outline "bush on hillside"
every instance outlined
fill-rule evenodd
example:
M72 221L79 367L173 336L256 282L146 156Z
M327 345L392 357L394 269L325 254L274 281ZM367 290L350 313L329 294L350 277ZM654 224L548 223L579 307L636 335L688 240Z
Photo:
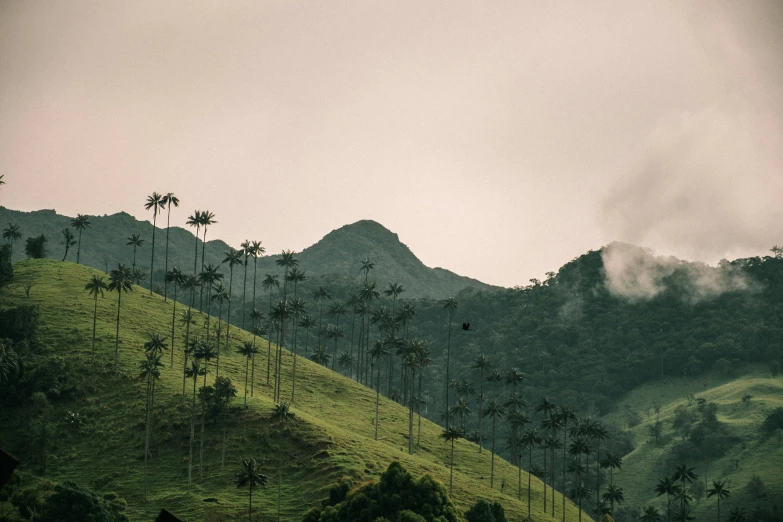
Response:
M760 431L767 436L772 435L775 431L779 429L783 429L783 408L776 408L764 421L760 427Z
M497 502L491 504L484 499L480 499L470 508L466 514L466 518L467 522L506 522L504 510L501 504Z
M112 497L108 499L97 496L95 492L79 486L75 482L67 481L54 487L54 493L47 497L39 513L35 517L35 522L80 522L88 520L107 522L128 522L128 517L123 513L126 504L123 500Z
M27 238L25 246L25 253L28 258L40 259L45 258L47 254L47 250L46 246L47 242L45 235L41 234L40 236Z
M378 519L385 519L391 522L459 522L460 518L456 507L450 500L444 486L427 474L416 481L398 462L393 462L383 474L378 482L370 482L359 488L349 492L342 501L320 508L313 508L303 517L303 522L374 522ZM340 498L345 486L340 486L333 497L330 490L330 498Z

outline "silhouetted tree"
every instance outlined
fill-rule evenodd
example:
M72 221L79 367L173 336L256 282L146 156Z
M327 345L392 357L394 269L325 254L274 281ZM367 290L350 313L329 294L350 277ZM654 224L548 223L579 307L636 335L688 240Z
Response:
M163 206L167 208L166 246L165 244L165 260L164 273L168 273L168 253L169 241L171 207L179 207L179 200L173 193L169 192L162 199ZM167 301L167 285L169 281L164 281L164 301Z
M73 234L69 228L64 228L62 231L63 239L63 243L65 247L65 252L62 261L66 261L65 260L69 251L70 247L76 244Z
M136 261L137 247L141 247L145 241L140 237L140 234L133 234L127 238L126 246L133 246L133 256L132 269L135 270L136 268Z
M94 361L95 353L96 330L97 322L97 300L99 294L103 299L104 295L104 291L108 289L108 287L103 278L96 275L93 275L89 282L86 284L85 289L94 299L94 318L93 325L92 348L92 358Z
M265 486L267 482L267 476L260 473L255 458L243 459L241 471L237 475L237 487L240 488L248 487L249 491L248 521L252 522L252 494L253 488L260 486Z
M71 226L78 230L77 262L77 264L80 264L80 254L82 233L84 229L91 227L91 223L88 218L88 216L77 214L77 217L71 220Z
M118 299L116 325L115 352L115 358L114 371L116 372L118 368L118 358L119 333L121 302L121 297L124 291L126 293L133 290L133 284L131 281L131 271L124 264L119 264L117 269L111 271L109 277L110 281L107 287L108 291L116 291L118 294Z
M154 264L155 242L156 220L157 215L161 210L165 208L165 204L163 200L163 196L154 191L152 195L148 196L144 206L146 210L153 210L153 227L151 255L150 280L150 295L152 295L153 284Z
M463 437L463 433L459 429L451 426L445 429L444 429L440 436L444 440L451 443L450 460L450 473L449 492L449 496L452 496L453 484L453 475L454 453L454 442L458 439Z

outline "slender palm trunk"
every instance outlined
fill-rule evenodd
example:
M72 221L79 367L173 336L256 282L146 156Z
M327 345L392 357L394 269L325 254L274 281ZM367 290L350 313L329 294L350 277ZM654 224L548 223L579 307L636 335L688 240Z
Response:
M164 273L168 273L168 250L169 242L170 220L170 216L171 204L169 201L167 220L166 236L165 257L165 264ZM167 282L164 278L164 302L168 301L167 300Z
M201 260L202 262L201 267L201 271L204 272L205 262L205 250L207 230L207 226L205 226L204 234L202 244L202 251ZM204 289L202 285L200 292L200 307L198 308L203 308L203 291ZM210 299L208 294L208 307Z
M599 466L600 458L600 438L598 438L597 441L596 464L596 505L598 505L600 501L600 464Z
M528 446L529 452L529 466L527 471L528 477L528 494L527 498L528 510L528 520L531 520L531 486L532 476L531 478L532 470L532 451L533 445L532 443Z
M294 330L293 353L293 363L292 388L291 401L293 404L295 397L295 389L296 379L297 361L296 338L296 327ZM299 322L294 319L295 325Z
M551 476L551 514L553 518L555 515L555 477L556 473L555 452L555 446L554 441L551 450L551 461L552 465ZM556 431L555 434L556 437Z
M445 405L446 417L446 426L448 427L450 424L450 414L449 409L450 405L449 400L449 393L450 371L450 342L452 321L453 315L453 311L450 309L449 314L448 340L447 347L447 353L446 376L446 381L445 385L446 393L446 401Z
M422 381L423 367L419 374L418 392L417 409L418 420L417 437L417 445L421 446L420 445L421 435L421 415L420 411L421 407L422 385Z
M277 365L276 378L275 399L276 403L280 401L280 393L282 377L282 345L285 341L285 333L284 331L285 321L284 317L281 321L280 330L280 336L281 342L277 350L277 359L276 363Z
M518 478L518 494L517 496L518 500L521 500L521 462L522 460L520 448L516 449L517 456Z
M243 284L242 310L242 329L246 331L245 318L246 301L247 279L247 271L248 257L245 253L244 269Z
M562 499L562 522L565 522L566 518L565 512L566 504L566 459L567 437L567 423L568 419L564 416L563 432L564 436L563 451L563 458L562 481L561 497Z
M491 485L490 483L491 490L494 486L494 475L495 453L495 427L496 419L493 415L492 424L492 429L493 433L492 438L492 447L491 470Z
M547 450L545 446L542 446L543 449L544 463L543 467L544 473L543 479L544 491L543 499L544 503L544 513L547 513L547 507L548 509L547 502ZM547 431L545 434L544 440L546 440Z
M80 250L82 233L83 229L79 227L79 233L77 249L77 264L80 264Z
M483 392L483 366L480 370L480 380L479 403L479 408L478 415L479 419L478 426L478 432L479 437L478 452L481 453L483 445L483 433L482 429L483 417L483 401L484 397Z
M249 502L248 513L249 517L247 521L252 522L252 483L249 488Z
M354 341L355 321L356 316L355 311L352 314L352 322L351 331L350 346L349 351L350 359L353 360L353 349ZM349 377L353 379L353 373L354 368L349 368Z
M233 265L230 265L230 270L229 289L228 296L229 294L229 299L226 323L226 328L225 349L228 350L229 348L229 344L231 313L232 295L233 273Z
M189 333L191 320L190 317L193 304L194 300L194 289L191 289L191 299L189 304L187 316L186 331L185 343L184 348L184 357L183 380L183 399L185 395L186 378L185 373L187 369L189 355L188 351L189 347Z
M144 501L147 502L148 481L147 483L148 469L149 441L150 409L150 374L148 374L147 381L147 390L145 414L145 438L144 461Z
M270 379L271 359L271 339L272 333L271 330L268 334L268 340L267 363L267 371L266 384L268 387ZM272 295L270 289L269 304L269 308L270 320L271 318L272 308ZM270 330L272 329L271 326L271 320L270 321Z
M322 312L323 304L322 299L319 306L319 323L318 330L319 328L318 344L319 348L321 346L322 330Z
M216 345L217 349L216 368L216 380L219 376L220 351L221 322L222 314L222 298L219 305L219 312L217 324L217 333L216 331L217 336Z
M375 423L375 440L379 439L378 438L379 418L379 405L380 383L380 371L381 365L379 360L379 364L377 366L376 393Z
M280 522L280 511L281 489L282 463L278 463L278 481L277 504L277 522Z
M136 251L137 247L135 243L134 242L133 251L133 258L132 269L134 269L135 271L136 265Z
M97 290L94 299L94 318L93 325L92 348L92 358L94 363L95 351L96 337L97 315Z
M248 370L250 358L246 356L246 364L245 383L244 404L245 407L247 407L248 385Z
M118 368L118 354L119 332L120 316L121 302L122 288L118 288L118 305L116 323L115 349L115 362L114 369L116 374Z
M191 412L191 424L189 449L188 472L188 490L190 491L191 486L192 482L192 472L193 450L193 446L195 435L195 430L194 426L195 422L196 394L196 385L197 379L195 375L193 377L193 402Z
M453 475L454 453L454 438L452 438L451 441L451 447L450 470L450 475L449 494L450 498L452 496L453 482Z
M171 352L171 367L173 367L174 363L175 334L176 305L177 303L177 283L176 280L174 286L173 309L172 317L171 338L171 344L170 348Z
M414 390L412 389L410 393L409 414L409 438L408 443L409 454L413 454L413 420L414 398ZM415 383L415 370L412 370L414 377L411 378L411 382ZM415 388L415 384L411 385Z
M150 276L150 290L149 295L152 295L153 282L154 270L154 262L155 242L156 220L156 212L154 213L153 222L152 247L151 259Z
M193 270L194 275L198 275L197 265L198 267L197 261L198 263L198 247L200 228L201 227L197 226L197 231L195 236L196 240L195 245L194 268L194 272Z

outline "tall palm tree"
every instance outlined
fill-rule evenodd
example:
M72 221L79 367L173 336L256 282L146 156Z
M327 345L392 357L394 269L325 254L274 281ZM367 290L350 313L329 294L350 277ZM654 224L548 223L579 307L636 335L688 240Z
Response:
M532 465L532 452L534 448L542 443L542 439L537 434L536 429L527 429L523 434L520 440L522 446L528 449L529 453L528 480L528 494L527 498L528 512L527 520L531 520L531 487Z
M351 355L347 352L344 351L339 354L338 358L337 367L344 371L342 374L347 377L349 376L354 366L355 362Z
M453 320L453 316L458 306L458 302L454 296L452 296L443 301L443 307L448 313L449 318L448 329L447 355L446 368L446 375L445 390L446 400L445 404L446 408L446 426L450 425L448 410L450 406L448 385L450 381L450 352L451 330Z
M164 365L159 361L163 353L168 347L165 337L161 337L158 333L151 333L149 341L145 342L143 346L146 354L151 356L156 359L158 367L162 367ZM149 405L150 409L153 407L154 401L154 383Z
M551 399L544 397L538 405L536 406L535 411L543 414L545 420L551 417L556 408L556 406ZM546 480L547 472L547 454L546 449L543 450L544 458L543 467L545 480L543 480L544 486L544 493L543 497L544 503L544 512L547 513L547 484ZM544 439L546 439L548 435L548 430L544 432Z
M99 294L103 299L104 295L104 291L108 289L108 287L103 278L96 275L93 275L89 282L86 284L85 289L94 299L94 318L93 325L92 348L92 358L94 361L95 353L96 330L97 322L97 300Z
M748 522L747 514L744 508L738 507L729 512L729 517L728 522Z
M242 320L241 324L243 330L246 329L245 316L246 303L247 283L247 269L248 261L251 251L250 252L251 244L249 240L245 240L245 241L241 243L241 250L243 258L244 272L243 278L242 309Z
M219 305L219 310L217 324L216 341L216 345L218 356L216 362L216 379L219 375L219 370L220 354L222 309L224 302L229 301L230 303L230 298L228 293L222 283L217 283L213 288L213 293L210 298L214 301L217 301Z
M167 209L166 245L165 246L165 262L164 273L168 273L168 249L169 243L170 221L170 215L172 206L175 207L179 207L179 200L173 193L169 192L162 198L163 204ZM167 285L169 281L164 281L164 303L167 299Z
M622 469L622 459L618 456L610 452L611 453L607 453L604 459L600 461L600 467L604 469L610 469L610 478L609 485L610 489L614 484L613 479L613 473L614 469ZM613 504L610 513L614 516L613 508Z
M171 367L173 367L174 361L174 349L176 313L177 295L179 285L183 283L185 279L185 274L178 268L174 266L171 271L167 271L165 277L166 284L170 282L174 284L173 309L172 313L171 332Z
M404 292L403 286L397 282L390 282L387 289L384 290L384 296L392 298L392 308L391 312L392 316L395 320L392 324L393 334L396 334L396 302L399 295ZM391 386L394 376L393 352L389 357L389 376L388 395L391 396Z
M198 274L198 248L200 229L202 221L202 214L203 212L199 210L195 210L193 214L187 218L186 224L192 227L196 228L195 238L196 240L195 244L194 265L193 274L196 275Z
M248 521L252 522L252 492L254 487L265 486L267 482L267 476L260 473L255 458L243 459L241 471L237 475L237 487L240 488L248 487L249 491Z
M368 277L369 271L374 269L375 265L370 261L369 257L365 257L362 261L362 265L360 271L364 272L365 276L365 287L368 283Z
M413 351L409 350L402 358L402 371L407 371L410 375L410 390L408 394L409 398L408 405L408 448L409 454L413 455L413 443L414 439L413 432L414 405L415 399L415 377L418 364L418 359ZM391 351L389 356L391 358Z
M492 446L491 450L492 454L491 463L491 477L490 488L494 488L494 464L495 458L496 420L503 417L505 414L505 409L497 398L492 398L488 403L486 409L482 412L483 416L489 416L492 420Z
M660 479L654 490L658 496L667 495L667 522L671 522L671 500L678 492L680 488L673 477L666 476L662 479Z
M430 352L423 341L414 339L410 342L411 350L415 355L417 360L417 364L420 369L419 374L418 393L417 402L416 400L417 408L418 423L417 432L417 445L420 446L421 434L421 418L422 388L422 376L425 368L429 366L433 362L430 356Z
M454 441L463 437L462 431L455 427L450 426L443 430L439 437L445 441L450 442L451 446L450 457L450 472L449 495L451 498L453 487L453 476L454 454Z
M244 341L242 347L238 348L238 353L246 357L245 387L244 400L244 406L247 407L248 383L249 368L249 364L251 359L257 351L257 349L253 342L248 341Z
M3 238L7 241L8 245L14 243L23 237L20 231L19 225L11 223L9 225L3 232Z
M147 497L148 485L147 481L148 471L148 462L152 416L152 400L154 397L154 384L160 375L158 368L161 364L159 355L154 355L151 353L147 353L145 359L139 365L141 371L140 378L146 380L146 387L145 428L145 444L144 467L144 499L146 503Z
M549 477L552 494L551 499L551 516L555 518L555 476L556 472L555 455L555 451L561 448L562 444L559 439L557 432L562 426L555 417L547 419L543 422L549 425L550 434L544 441L544 445L546 449L549 449L552 463L550 476Z
M62 230L63 239L63 243L65 247L65 252L62 261L64 261L67 257L70 247L76 244L73 234L69 228L66 228Z
M256 293L257 271L257 264L258 258L266 252L263 246L261 241L251 241L249 248L249 252L252 257L254 261L253 276L252 310L256 308Z
M576 419L576 413L567 406L560 406L556 413L558 424L562 425L563 437L563 458L562 481L562 489L563 495L561 495L562 499L562 521L565 522L565 514L566 502L565 498L566 484L566 463L568 428L568 422ZM553 469L554 467L554 460L553 462Z
M259 310L254 308L251 314L253 333L253 346L256 346L256 339L258 335L269 335L263 327L263 323L266 319L265 315ZM256 351L253 355L251 361L251 397L254 397L255 367L255 357Z
M295 390L297 366L297 357L296 334L299 324L298 319L300 315L307 315L307 311L305 308L305 304L303 300L295 297L291 302L291 310L293 319L294 333L292 348L293 356L292 379L292 389L291 402L293 403L295 399Z
M519 408L513 407L509 409L507 417L511 430L511 434L509 440L514 462L518 468L518 487L517 498L521 501L521 449L522 447L521 436L518 431L525 426L529 421L527 414Z
M685 505L687 498L686 494L687 492L685 484L686 480L690 484L699 477L698 476L692 467L690 469L686 463L675 467L675 471L672 478L676 481L680 481L680 511L684 512Z
M512 386L512 394L516 394L516 390L517 386L521 386L525 382L526 378L525 374L522 371L515 367L513 367L506 371L505 378L505 383Z
M207 232L209 225L216 224L215 215L207 209L200 214L200 224L203 229L202 251L201 260L202 260L201 267L202 273L205 269L205 249ZM202 285L201 291L199 308L203 308L203 292L204 288Z
M328 289L324 287L319 287L313 294L313 298L315 302L319 303L319 309L318 332L318 346L321 346L322 325L323 305L323 301L331 299L330 293Z
M588 426L588 434L592 440L596 442L597 449L596 450L596 503L599 503L599 496L601 479L601 475L600 471L601 467L601 458L600 454L601 442L609 438L609 432L597 421L591 421Z
M199 285L198 278L192 274L187 275L183 275L182 284L186 291L190 290L190 299L187 311L183 313L180 321L186 327L184 350L184 364L183 371L187 370L188 366L188 356L190 352L190 326L195 323L194 314L191 312L194 304L195 288ZM183 376L183 398L185 393L185 379Z
M299 327L304 328L305 330L305 348L304 357L307 358L308 357L309 335L309 331L317 325L313 317L309 314L305 314L299 322ZM353 360L352 353L351 355L351 360Z
M366 306L363 309L364 314L363 319L363 325L365 322L364 335L364 348L368 356L370 350L369 346L370 328L370 315L372 311L372 301L378 299L380 295L376 288L376 283L375 282L367 284L359 292L359 297ZM371 383L371 376L365 376L365 381L369 380ZM369 365L365 363L365 372Z
M610 501L610 515L614 516L614 504L616 503L621 504L624 500L624 496L623 489L619 486L615 484L610 484L603 496L603 501Z
M332 365L332 370L334 370L334 363L337 356L337 340L343 336L339 326L340 317L343 317L347 315L347 310L346 305L340 302L337 302L331 305L328 312L330 316L335 318L336 322L335 333L333 337L334 343Z
M203 269L203 271L197 276L202 289L202 296L203 294L203 288L206 287L208 291L212 289L215 284L223 278L223 274L218 272L218 267L210 264ZM209 342L211 307L210 308L211 299L208 299L207 308L207 342Z
M194 358L191 362L190 367L186 367L184 374L184 378L191 378L193 381L193 398L191 412L191 423L188 466L188 490L190 490L192 482L192 473L193 447L195 436L195 419L196 397L196 386L199 376L206 374L206 370L201 368L200 361Z
M378 440L379 416L379 405L380 383L380 377L381 359L389 354L389 352L385 343L381 341L376 341L369 355L371 356L376 363L377 368L376 389L375 425L375 440Z
M730 492L725 486L724 481L717 482L713 480L713 485L707 492L707 497L710 498L714 496L717 497L717 502L718 522L720 522L720 503L722 499L729 498Z
M292 314L291 309L285 299L280 301L276 307L272 310L271 319L278 324L281 340L285 340L285 325ZM280 392L282 377L282 342L279 342L276 355L274 393L274 400L277 404L280 400Z
M479 425L478 429L479 441L478 439L479 452L481 452L483 443L482 423L483 415L482 416L483 409L484 391L483 393L484 372L491 368L491 364L488 356L484 354L478 354L470 368L479 370L480 375L479 382L480 387L478 396L479 416Z
M77 214L77 217L71 220L71 226L78 230L77 262L77 264L80 264L80 255L81 239L83 230L91 227L91 223L87 215Z
M273 419L279 422L285 423L292 420L296 417L294 413L290 411L288 404L284 403L275 405L272 414ZM278 467L278 482L277 505L277 521L280 521L280 510L281 488L282 466L281 462L279 460Z
M269 293L269 315L271 320L272 310L272 294L271 289L274 288L279 289L280 283L279 285L278 276L267 273L262 283L263 288ZM271 364L271 331L268 337L267 366L267 371L266 384L269 385Z
M137 247L141 247L145 241L140 237L140 234L133 234L127 238L126 246L133 246L133 258L132 269L136 270L136 259Z
M581 472L583 468L581 464L581 459L582 455L587 454L590 450L589 446L584 438L580 436L573 439L569 447L569 453L576 459L576 472L575 489L578 493L576 496L578 497L579 509L579 517L581 522L582 504L584 486L581 479Z
M153 223L152 246L150 274L150 295L152 295L153 284L154 266L155 241L156 221L157 214L162 210L165 209L165 204L163 200L163 196L156 192L152 192L154 193L148 197L144 206L146 210L153 210Z
M283 296L283 300L287 300L287 292L288 272L293 268L298 266L299 261L295 257L295 252L288 250L283 250L279 258L275 260L276 264L284 269L283 285L284 289Z
M208 370L208 362L216 358L217 357L217 353L213 345L209 342L199 341L193 349L193 358L200 361L204 361L203 372L204 378L204 382L203 386L206 387L206 377Z
M132 275L130 269L123 264L119 264L117 269L111 271L109 277L109 283L107 287L108 291L116 291L118 294L118 299L116 325L115 354L115 359L114 370L117 371L118 367L118 355L120 315L121 305L121 297L123 292L127 293L133 290L133 284L131 280Z
M235 250L231 248L226 252L224 252L225 257L222 263L228 263L230 272L228 294L229 297L228 302L228 308L226 324L226 341L225 345L227 351L229 342L231 318L232 289L233 287L233 270L234 266L242 264L242 260L243 254L242 250Z
M328 367L328 364L331 357L324 346L320 346L315 348L312 357L311 355L311 360L325 367Z

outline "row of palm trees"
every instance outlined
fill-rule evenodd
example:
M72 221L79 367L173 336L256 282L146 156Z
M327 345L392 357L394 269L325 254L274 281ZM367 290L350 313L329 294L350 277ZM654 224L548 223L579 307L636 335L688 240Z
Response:
M691 495L689 486L699 478L694 468L683 464L676 467L672 475L667 475L660 479L654 490L659 497L665 495L667 499L666 510L666 522L687 522L695 519L690 506L693 499ZM717 522L721 521L721 501L731 497L724 481L712 481L712 486L707 489L707 498L715 497L717 501ZM643 522L658 522L662 517L658 509L653 506L646 506L642 518ZM744 510L738 507L729 514L729 522L747 522L747 516ZM672 501L678 504L676 512L672 512Z

